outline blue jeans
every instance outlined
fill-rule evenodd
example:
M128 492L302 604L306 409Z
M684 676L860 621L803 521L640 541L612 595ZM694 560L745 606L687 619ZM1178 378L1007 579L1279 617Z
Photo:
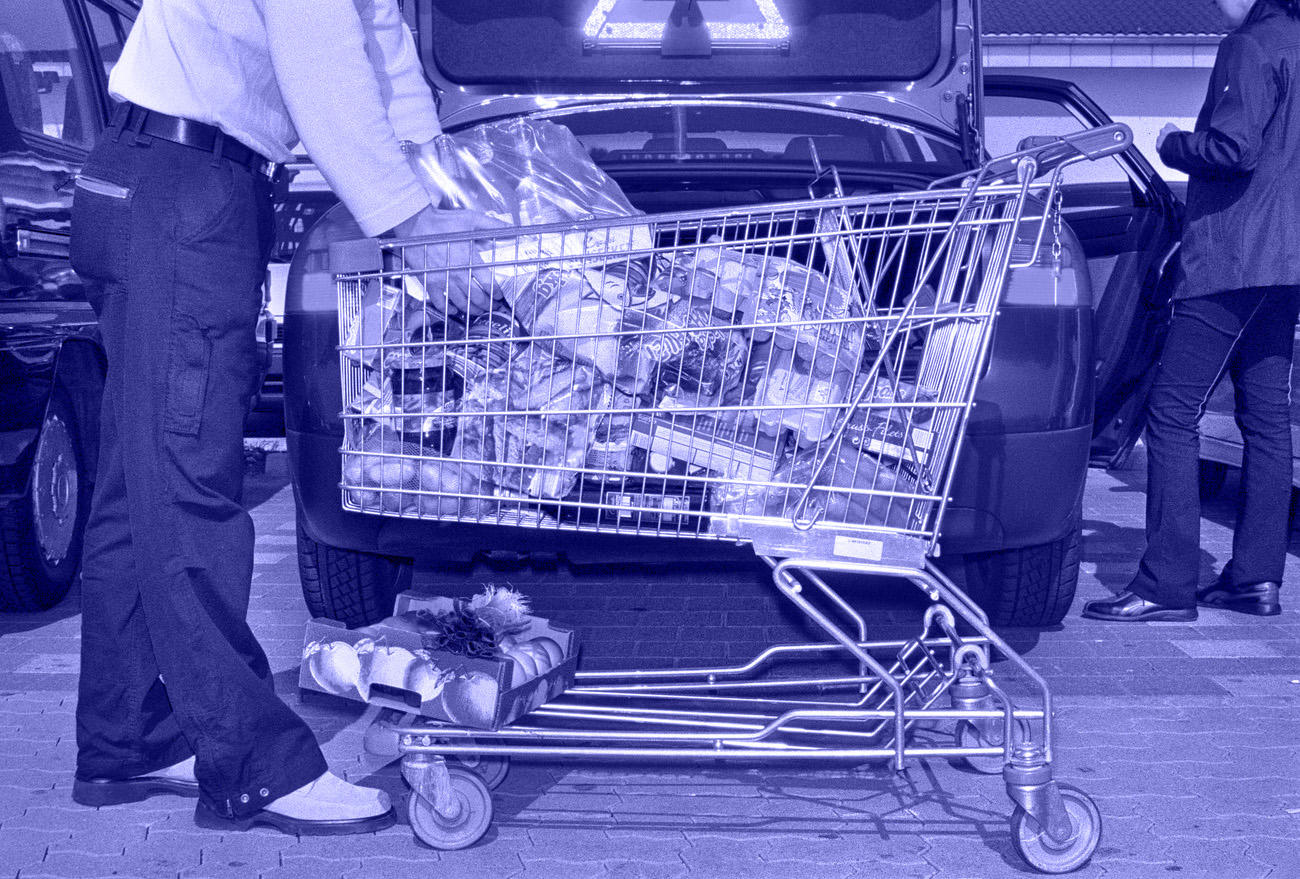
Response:
M77 711L78 775L84 778L122 778L157 770L194 754L201 795L220 815L243 816L320 776L327 768L311 730L274 692L268 661L246 621L252 578L254 535L252 519L242 506L243 422L258 380L255 326L261 303L261 284L275 231L269 179L200 150L109 128L88 159L74 199L71 262L90 290L108 360L101 429L102 445L84 548L81 676Z
M1241 586L1268 581L1281 583L1287 546L1292 474L1292 447L1290 427L1290 379L1300 286L1243 289L1176 301L1169 333L1148 403L1147 547L1130 589L1142 597L1171 607L1194 607L1199 569L1199 425L1207 400L1226 369L1235 387L1235 414L1244 442L1242 483L1228 585Z

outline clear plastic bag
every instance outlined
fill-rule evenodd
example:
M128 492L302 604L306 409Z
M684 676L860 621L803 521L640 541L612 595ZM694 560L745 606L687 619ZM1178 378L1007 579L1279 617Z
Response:
M423 145L405 144L408 158L436 207L474 209L509 224L520 226L544 225L600 218L640 217L619 188L591 159L584 147L568 129L551 122L517 118L483 125L452 135L442 135ZM534 274L551 260L601 253L626 254L628 250L649 249L652 239L648 225L634 223L586 232L552 232L508 238L491 243L482 256L491 265L498 284L504 284L517 276Z
M893 528L905 528L911 525L913 504L904 499L882 495L862 494L854 491L907 492L914 490L914 479L884 460L840 443L818 476L809 500L802 511L802 518L857 525L881 525ZM710 491L710 510L721 515L757 517L789 517L795 512L804 491L810 481L819 456L803 452L785 460L772 477L772 484L747 484L742 481L715 484Z
M589 365L556 359L535 343L521 349L511 366L506 402L507 409L534 413L556 410L556 414L509 414L493 418L494 483L506 490L538 498L563 498L573 490L592 447L597 420L596 411L609 409L613 391Z

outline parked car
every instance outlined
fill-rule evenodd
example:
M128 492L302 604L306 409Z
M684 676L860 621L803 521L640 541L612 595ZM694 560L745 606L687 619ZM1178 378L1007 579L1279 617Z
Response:
M73 182L97 136L111 117L106 83L139 5L125 0L11 0L0 17L0 517L0 611L32 611L51 607L63 598L77 576L98 446L99 405L105 376L105 359L94 315L80 280L69 266L69 235ZM265 310L260 324L264 368L269 368L274 324Z
M810 143L856 193L915 188L978 163L997 123L1013 124L1015 137L1047 132L1036 117L1077 128L1108 123L1105 114L1072 85L1047 79L982 76L973 0L919 3L910 15L804 2L789 43L733 52L715 42L712 53L676 58L672 46L624 51L584 32L581 12L500 12L495 6L468 13L452 0L411 0L405 5L427 73L440 96L443 127L450 131L513 116L552 120L570 128L637 206L647 212L750 204L803 197L811 166ZM1109 176L1072 179L1065 191L1062 282L1056 286L1048 263L1017 270L1007 282L988 369L982 378L941 535L942 560L1001 624L1043 625L1058 622L1068 609L1078 577L1081 498L1088 461L1115 461L1137 440L1145 378L1157 353L1168 308L1162 273L1179 237L1177 201L1136 148L1111 161ZM329 244L361 234L345 210L336 206L308 233L293 259L287 282L284 359L286 430L298 515L298 544L304 593L311 612L359 625L384 615L417 560L464 560L483 552L560 552L573 562L680 560L737 552L720 544L437 523L344 512L340 502L341 405L337 301L328 261Z

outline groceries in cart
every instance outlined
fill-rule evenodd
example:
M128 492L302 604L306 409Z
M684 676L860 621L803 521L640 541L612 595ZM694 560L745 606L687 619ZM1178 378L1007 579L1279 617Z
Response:
M494 729L540 707L563 692L572 683L577 660L575 634L530 614L529 600L511 588L489 586L468 601L405 592L398 597L393 617L351 631L332 621L319 618L308 623L300 672L300 687L341 697L403 710L473 728Z
M442 138L408 153L437 204L478 209L522 228L492 233L471 245L492 275L490 305L457 310L439 290L438 272L388 270L364 281L356 308L342 308L342 355L360 371L348 402L342 485L350 506L367 512L498 522L523 515L562 519L566 502L574 508L617 506L615 521L665 505L648 499L674 497L674 511L762 517L794 515L785 490L766 485L801 480L818 485L825 517L857 524L885 523L889 494L905 489L927 446L910 413L882 406L875 392L855 411L858 383L881 345L866 303L845 272L826 274L833 260L816 225L801 245L773 245L774 228L713 227L657 229L592 162L569 131L553 124L513 120ZM595 219L601 224L530 232L528 224ZM899 403L919 396L904 390Z

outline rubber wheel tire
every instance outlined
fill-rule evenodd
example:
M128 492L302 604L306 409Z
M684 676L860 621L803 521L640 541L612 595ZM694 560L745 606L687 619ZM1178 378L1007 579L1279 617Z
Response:
M313 617L323 617L341 622L352 628L371 624L392 615L396 595L410 586L412 568L411 561L330 546L316 541L307 534L301 523L302 516L299 512L297 530L298 564L303 595L309 611Z
M508 756L495 754L483 755L458 754L451 757L456 764L475 773L484 783L489 790L494 790L502 784L509 773L510 763Z
M55 606L67 595L80 569L85 527L89 512L91 491L74 408L65 393L57 389L49 401L35 450L29 491L25 496L0 507L0 612L38 612Z
M958 723L955 734L955 745L960 748L983 747L994 745L1000 747L1004 746L1003 725L1001 721L996 721L992 724L982 727L970 721L963 720ZM987 775L1002 775L1005 767L1005 756L981 755L967 755L959 758L961 762L976 772ZM1012 733L1019 739L1019 733Z
M441 815L417 792L413 791L408 800L408 816L413 832L425 844L437 850L456 850L469 847L481 839L490 826L494 811L490 793L484 781L469 770L450 764L447 768L451 785L451 791L460 808L456 816L448 818Z
M1069 873L1085 865L1098 847L1102 832L1100 811L1090 797L1072 785L1057 784L1074 827L1071 836L1063 845L1053 842L1038 823L1018 805L1011 818L1011 840L1015 849L1027 863L1038 871L1051 874Z
M1059 624L1070 609L1077 589L1082 541L1081 513L1076 513L1069 532L1057 540L1036 546L964 555L943 564L946 571L988 615L992 625L1000 627L1045 627Z

